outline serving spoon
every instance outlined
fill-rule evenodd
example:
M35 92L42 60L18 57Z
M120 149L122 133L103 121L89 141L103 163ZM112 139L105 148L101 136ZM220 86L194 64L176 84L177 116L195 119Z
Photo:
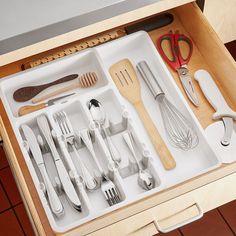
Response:
M138 166L139 171L138 176L138 183L143 189L148 190L153 189L155 186L155 181L152 175L142 168L141 164L140 164L139 160L138 160L134 149L132 137L130 133L131 132L126 132L123 134L123 138L128 146Z
M103 106L99 101L95 99L91 99L88 106L92 117L95 123L98 124L99 127L101 127L104 134L105 138L107 141L108 148L110 152L112 158L115 163L119 163L121 162L121 158L120 154L115 146L112 141L110 137L109 135L108 137L106 130L104 126L107 120L106 114Z

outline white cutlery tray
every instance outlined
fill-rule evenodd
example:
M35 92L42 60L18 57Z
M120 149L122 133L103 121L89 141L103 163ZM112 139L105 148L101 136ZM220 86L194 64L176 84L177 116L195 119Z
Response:
M221 162L206 140L204 131L179 90L148 35L144 32L139 32L105 44L67 57L6 78L0 85L1 97L10 119L28 167L48 218L54 231L63 232L110 212L165 189L209 171L219 166ZM122 160L117 171L109 171L103 149L95 139L94 146L97 156L102 166L119 189L122 199L120 203L110 207L105 200L100 188L92 192L86 192L88 199L82 200L82 213L77 212L66 200L65 195L61 190L60 198L66 213L60 218L55 217L51 211L40 184L42 180L36 165L28 153L24 143L24 136L21 130L21 124L27 124L34 130L35 134L40 134L36 122L36 117L42 114L46 114L52 129L57 130L53 117L56 112L64 110L67 114L76 132L89 128L93 131L94 125L88 107L88 101L93 98L99 100L103 105L110 122L106 124L115 145L120 152ZM158 130L168 147L176 162L176 168L168 171L164 169L135 110L129 102L119 94L108 72L110 66L114 63L127 57L134 66L140 61L146 60L170 101L193 123L199 138L198 146L188 151L184 151L173 147L168 143L158 105L145 83L137 72L141 85L142 99ZM12 95L15 90L21 87L49 82L61 77L75 73L80 74L94 70L97 74L99 79L95 86L84 89L74 89L75 95L65 98L65 103L60 102L54 105L18 118L17 112L20 107L31 102L19 103L14 101ZM135 139L135 146L141 163L155 177L156 187L148 192L144 190L137 184L137 166L127 146L122 139L122 132L131 131ZM82 144L78 150L82 159L99 178L99 173L86 147ZM57 173L50 153L44 151L43 156L51 180L54 184ZM78 169L78 163L72 153L73 162ZM41 93L41 95L56 88L52 87ZM58 89L66 84L59 84Z

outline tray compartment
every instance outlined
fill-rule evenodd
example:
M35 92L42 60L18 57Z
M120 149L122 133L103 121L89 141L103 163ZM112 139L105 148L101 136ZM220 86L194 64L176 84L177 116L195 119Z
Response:
M130 132L134 138L134 143L137 150L137 154L139 161L144 168L146 170L151 173L155 181L155 189L163 187L159 178L157 169L153 162L149 151L145 144L140 137L133 127L132 122L132 118L126 108L121 104L119 99L112 89L109 88L103 91L100 91L92 97L86 97L85 104L88 108L88 104L91 99L95 99L99 101L103 106L107 117L109 121L106 122L105 127L109 136L111 137L113 142L120 154L121 158L121 162L119 163L118 170L122 179L123 188L125 192L126 197L131 199L140 193L147 192L138 185L137 181L138 171L137 164L135 161L122 136L124 132ZM133 190L129 189L133 187ZM92 116L90 119L92 120ZM145 155L142 153L146 153Z
M8 107L11 111L11 116L18 117L18 112L19 108L25 105L32 105L31 100L24 102L17 102L13 99L13 95L14 91L21 87L28 86L32 86L39 85L50 82L71 74L78 74L79 76L87 72L94 72L98 75L98 80L95 85L87 88L77 88L66 93L66 94L73 93L81 94L86 93L105 86L108 82L101 66L101 62L99 60L96 56L93 50L86 50L78 54L74 54L67 58L63 59L58 59L56 62L54 61L36 68L31 69L27 71L22 72L12 78L13 79L9 78L5 84L3 81L1 88L1 95L4 99L4 105ZM50 87L43 91L35 97L45 95L51 92L64 87L72 84L76 84L77 78L75 80L64 83ZM63 95L63 94L56 96L58 97ZM17 79L17 83L15 82Z
M145 130L135 110L131 104L119 94L113 82L112 84L121 102L127 109L130 113L135 123L136 130L138 130L138 133L142 133L145 141L147 143L152 155L157 163L158 173L163 184L168 186L172 186L185 180L206 172L220 165L219 159L208 143L203 130L196 117L189 106L184 97L179 90L174 80L163 61L156 49L147 33L143 32L139 32L125 37L115 40L116 45L115 48L112 42L99 46L96 49L102 60L106 69L107 76L112 80L108 71L110 66L121 59L128 58L134 66L140 61L146 60L164 91L167 97L181 112L181 113L191 121L199 137L199 143L197 147L186 152L171 146L168 141L165 132L162 117L157 103L141 77L136 70L141 87L141 91L144 104L158 130L163 138L177 163L176 168L170 171L165 171L162 166L156 153L150 142Z
M80 192L76 187L76 192L77 192L82 204L83 211L81 213L74 209L67 199L65 194L61 188L59 179L58 175L52 155L48 152L42 152L46 168L50 179L54 187L57 192L62 204L64 208L65 214L59 218L54 215L49 207L47 200L43 191L41 187L41 183L43 183L40 172L39 171L37 165L34 160L30 155L25 148L24 152L26 157L27 164L33 178L34 183L45 208L47 214L50 221L53 226L59 229L65 225L65 223L70 224L70 225L77 221L82 219L88 216L90 212L90 206L88 201L87 203L87 196L82 192ZM40 134L40 132L35 119L25 120L24 124L28 125L33 131L36 136ZM19 128L21 135L24 141L24 135L20 127L24 123L19 124ZM65 165L65 162L61 153L60 148L57 148L57 149L62 160Z

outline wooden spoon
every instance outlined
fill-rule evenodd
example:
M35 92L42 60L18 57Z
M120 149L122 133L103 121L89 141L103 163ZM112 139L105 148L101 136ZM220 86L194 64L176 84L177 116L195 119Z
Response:
M38 97L34 97L36 98L32 99L32 103L38 103L42 101L46 100L52 97L59 95L68 91L73 90L77 88L87 88L93 86L98 80L97 74L94 72L88 72L83 74L78 78L78 79L74 85L74 83L65 87L60 88L56 90L45 95Z
M148 134L154 146L156 151L159 155L161 161L165 169L169 170L175 168L176 163L166 145L155 126L144 105L141 96L141 90L139 82L134 68L131 63L128 59L123 59L110 67L109 71L113 80L122 96L124 96L135 108L139 115Z
M23 102L27 101L31 99L42 91L48 88L49 87L62 83L67 82L73 80L78 77L78 74L73 74L66 76L52 82L46 84L33 86L23 87L21 88L16 90L13 95L14 100L18 102Z

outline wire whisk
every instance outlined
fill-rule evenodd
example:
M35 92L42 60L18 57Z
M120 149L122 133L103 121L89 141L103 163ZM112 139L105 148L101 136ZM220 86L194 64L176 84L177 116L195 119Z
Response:
M197 146L199 142L199 139L193 124L192 124L190 120L186 117L167 99L165 94L153 74L148 65L145 61L142 61L137 64L137 68L153 95L155 99L158 103L160 108L162 118L167 137L171 145L175 147L186 151L193 148Z
M166 131L167 137L172 146L179 148L183 150L188 150L193 148L197 146L199 142L198 136L191 122L167 99L165 95L160 95L157 99L158 101L162 117L164 126Z

